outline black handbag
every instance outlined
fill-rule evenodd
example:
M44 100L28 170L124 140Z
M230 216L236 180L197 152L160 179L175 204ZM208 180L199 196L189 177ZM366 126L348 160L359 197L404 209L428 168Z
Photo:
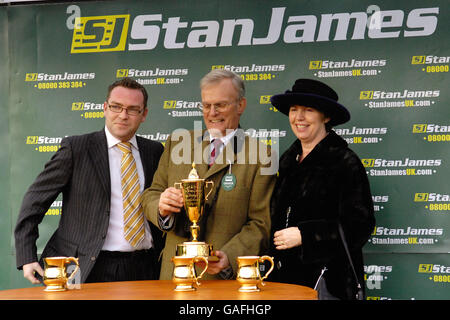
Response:
M338 228L342 242L352 270L352 272L356 281L357 287L356 300L364 300L364 294L363 289L360 283L355 270L345 238L343 229L341 224L338 222ZM324 274L328 270L325 266L322 270L320 275L316 283L314 288L318 293L318 300L341 300L334 296L329 292L327 288Z
M364 300L364 292L360 282L357 276L356 271L353 264L347 244L342 226L339 222L338 227L342 242L344 247L353 273L357 286L356 300Z

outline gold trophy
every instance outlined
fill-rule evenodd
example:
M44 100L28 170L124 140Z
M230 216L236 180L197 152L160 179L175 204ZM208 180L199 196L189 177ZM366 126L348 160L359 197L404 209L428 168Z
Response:
M67 290L67 282L73 278L79 269L78 258L70 257L48 257L44 259L44 274L43 281L46 286L45 291L53 292L58 291L63 291ZM74 270L68 278L66 267L67 263L68 264L74 262L76 266Z
M240 256L237 257L238 267L238 271L236 279L241 286L239 289L240 292L256 292L260 291L257 284L265 285L264 281L272 271L274 267L274 262L272 257L268 256ZM262 278L259 269L259 264L266 260L270 261L271 266L267 273Z
M213 246L198 240L200 228L197 224L203 215L204 204L208 197L212 191L214 185L213 181L206 181L203 179L199 178L198 174L195 168L195 163L193 163L192 168L187 179L183 179L179 182L175 183L174 187L182 190L184 206L187 216L192 224L190 227L192 241L182 243L177 245L176 254L178 256L196 257L197 256L208 257L212 260L217 260L217 257L213 256ZM210 190L205 196L206 187L210 184Z
M198 281L203 275L206 271L208 267L208 258L200 256L196 257L176 256L171 259L174 264L173 281L176 284L175 291L195 291L194 282L198 287L200 284ZM205 265L203 269L197 277L195 267L195 262L198 262L201 261L205 263Z

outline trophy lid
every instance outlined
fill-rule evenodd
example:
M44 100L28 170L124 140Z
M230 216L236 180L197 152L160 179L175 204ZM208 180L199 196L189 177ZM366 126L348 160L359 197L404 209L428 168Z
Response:
M199 177L196 169L195 168L195 164L193 161L192 166L192 168L188 176L188 180L195 180L199 179Z

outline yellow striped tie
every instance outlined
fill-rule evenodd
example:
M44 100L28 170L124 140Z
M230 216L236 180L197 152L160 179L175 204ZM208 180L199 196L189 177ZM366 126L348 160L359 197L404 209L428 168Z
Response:
M121 162L121 178L123 201L124 225L124 235L126 240L134 247L138 246L143 240L145 235L143 211L141 204L141 199L139 179L135 161L131 151L131 145L128 141L116 144L123 154Z

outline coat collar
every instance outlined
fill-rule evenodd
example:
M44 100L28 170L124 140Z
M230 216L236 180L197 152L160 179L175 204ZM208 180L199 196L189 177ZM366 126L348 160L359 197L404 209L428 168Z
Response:
M90 140L87 147L87 151L89 155L94 166L96 167L96 171L99 175L99 179L102 186L107 194L110 194L111 187L110 182L110 175L108 154L107 143L106 135L104 130L100 130L102 131L95 132L90 136Z
M234 165L237 161L238 153L241 152L244 145L245 136L245 132L239 127L235 134L225 146L221 154L226 156L222 158L224 160L223 163L215 163L210 167L205 161L201 161L201 164L196 167L199 176L205 179L228 167L229 165L229 161ZM192 154L194 154L194 144L196 143L201 145L201 150L204 152L209 152L204 150L209 150L210 139L209 134L207 130L203 130L201 136L194 136L194 143L192 147Z
M333 150L345 148L348 146L347 142L338 135L332 130L331 130L326 137L319 142L309 154L301 163L305 165L315 163L315 164L324 163L329 163L334 161ZM296 139L294 142L286 151L282 156L280 160L280 171L290 168L294 164L298 163L297 158L298 155L302 154L302 148L300 140Z

